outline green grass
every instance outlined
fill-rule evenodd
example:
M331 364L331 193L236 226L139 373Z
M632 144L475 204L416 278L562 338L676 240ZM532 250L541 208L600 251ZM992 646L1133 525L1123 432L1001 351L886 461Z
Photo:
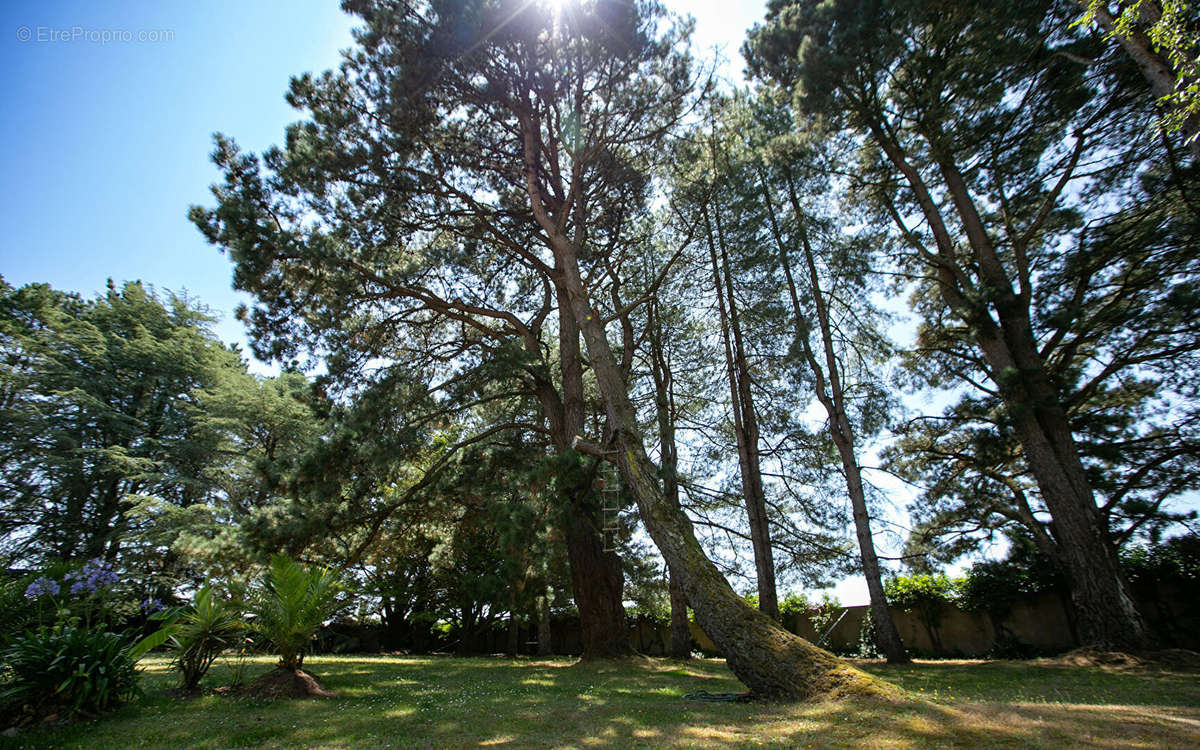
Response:
M924 698L944 702L956 701L1049 704L1164 706L1200 709L1200 678L1196 674L1157 670L1121 670L1048 665L1016 661L951 661L921 661L911 666L893 667L879 663L864 663L868 671Z
M1200 682L1195 675L1151 670L1115 671L1011 662L926 662L899 668L867 663L862 666L910 691L912 700L863 699L812 704L719 704L684 701L681 696L693 691L730 692L743 689L719 659L685 663L648 659L614 664L535 659L365 656L308 659L305 666L341 697L326 700L260 701L209 694L188 701L170 697L166 690L175 683L163 659L147 659L143 698L98 721L32 732L0 742L0 747L57 748L386 748L502 747L607 748L644 747L876 747L880 748L1003 747L1200 747ZM229 668L218 663L204 684L211 689L229 680ZM270 668L274 661L263 657L250 665L249 677Z

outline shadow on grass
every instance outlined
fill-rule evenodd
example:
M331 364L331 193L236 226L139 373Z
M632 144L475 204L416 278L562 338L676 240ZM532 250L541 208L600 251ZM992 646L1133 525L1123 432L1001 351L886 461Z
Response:
M1160 692L1179 687L1170 675L1127 675L1098 687L1076 669L1033 671L1019 665L918 665L900 668L867 665L872 671L922 696L938 690L936 700L892 701L869 699L813 704L719 704L682 701L682 695L693 691L734 692L743 689L721 661L634 660L612 663L574 663L567 660L425 657L310 658L305 665L342 697L323 701L257 701L208 695L185 704L162 695L171 677L158 669L148 673L147 698L99 722L17 738L23 747L150 748L565 747L592 748L659 747L1093 747L1200 746L1200 711L1178 706L1196 706L1197 692L1194 676L1177 702L1162 702L1151 708L1131 705ZM1050 684L1056 681L1072 705L1049 703ZM1110 693L1114 699L1093 705L1080 698ZM272 665L268 659L248 670L249 679ZM1042 701L1003 697L1021 691L1027 696L1042 695Z

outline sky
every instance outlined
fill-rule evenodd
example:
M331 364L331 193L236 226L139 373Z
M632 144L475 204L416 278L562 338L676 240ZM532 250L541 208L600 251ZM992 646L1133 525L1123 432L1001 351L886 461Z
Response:
M213 204L208 187L220 177L209 160L215 131L232 136L245 150L259 152L281 141L286 125L301 118L283 99L291 75L335 67L341 50L351 46L354 20L341 12L336 1L243 0L91 2L32 1L0 3L0 134L7 156L0 165L0 224L6 228L0 247L0 273L14 287L37 281L91 297L104 290L106 282L138 279L161 290L188 293L210 307L220 319L214 330L224 341L245 343L244 331L232 314L236 305L249 299L231 289L231 264L187 221L188 206ZM727 76L740 77L741 62L737 52L746 29L764 14L762 1L717 4L708 0L667 0L670 9L695 15L697 54L718 47L725 49Z
M5 3L0 13L0 85L5 105L0 111L0 132L7 154L0 167L0 224L6 228L0 247L0 272L11 285L43 282L90 297L103 290L108 277L118 282L139 279L158 288L192 294L223 318L215 332L228 342L245 340L231 311L242 298L231 290L231 265L186 219L189 205L213 203L208 188L219 176L209 160L214 131L229 133L248 149L261 150L281 139L284 125L299 118L283 99L290 75L335 66L339 49L349 46L351 21L333 2L310 3L299 13L297 3L256 1L50 2Z

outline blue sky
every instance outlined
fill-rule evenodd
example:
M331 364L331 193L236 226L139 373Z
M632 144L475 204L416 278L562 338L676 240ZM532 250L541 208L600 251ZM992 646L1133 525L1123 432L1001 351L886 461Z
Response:
M0 223L6 228L0 250L0 272L14 286L38 280L91 296L104 288L106 280L140 279L161 289L186 290L225 317L216 332L226 341L241 340L241 329L230 313L239 300L230 287L230 263L205 241L185 217L190 204L212 202L207 188L218 176L208 159L213 131L228 132L247 148L261 150L280 139L285 125L298 117L282 99L290 74L334 66L339 49L349 46L351 22L334 3L314 3L298 13L294 2L167 2L55 2L6 4L0 12L0 77L5 105L0 112L0 131L7 153L0 170ZM103 44L103 33L119 38Z
M258 152L281 140L286 125L300 118L282 99L291 75L335 67L341 49L351 46L354 20L341 12L335 0L316 2L251 1L67 2L5 2L0 9L0 83L5 106L0 110L0 134L7 152L0 169L0 224L5 230L0 246L0 272L13 286L40 281L90 297L103 290L106 282L139 279L161 290L187 291L222 318L215 331L223 340L244 342L244 333L231 311L245 297L232 291L230 262L204 240L185 216L190 205L212 203L208 188L219 176L208 160L214 131L232 135L243 148ZM704 50L721 44L733 58L746 28L763 15L762 2L720 4L706 0L668 0L668 6L697 16L696 44ZM741 62L735 59L726 72L736 76Z

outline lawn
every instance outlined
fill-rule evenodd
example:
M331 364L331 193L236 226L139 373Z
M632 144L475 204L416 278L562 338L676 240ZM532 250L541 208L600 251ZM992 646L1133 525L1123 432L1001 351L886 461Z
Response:
M144 698L99 721L1 739L0 747L57 748L392 748L496 747L599 748L654 747L944 748L1091 747L1101 748L1200 747L1200 680L1196 674L1160 670L1083 668L1018 662L924 662L897 668L869 662L863 666L908 690L912 698L901 702L876 699L813 704L708 703L682 700L694 691L729 692L743 689L720 660L697 660L687 663L645 658L618 664L580 663L567 659L354 656L309 658L305 665L341 696L335 699L268 702L211 694L189 700L171 698L167 691L174 681L162 658L145 660ZM230 666L217 663L205 684L212 688L230 680ZM250 677L270 667L273 660L261 657L248 666Z

